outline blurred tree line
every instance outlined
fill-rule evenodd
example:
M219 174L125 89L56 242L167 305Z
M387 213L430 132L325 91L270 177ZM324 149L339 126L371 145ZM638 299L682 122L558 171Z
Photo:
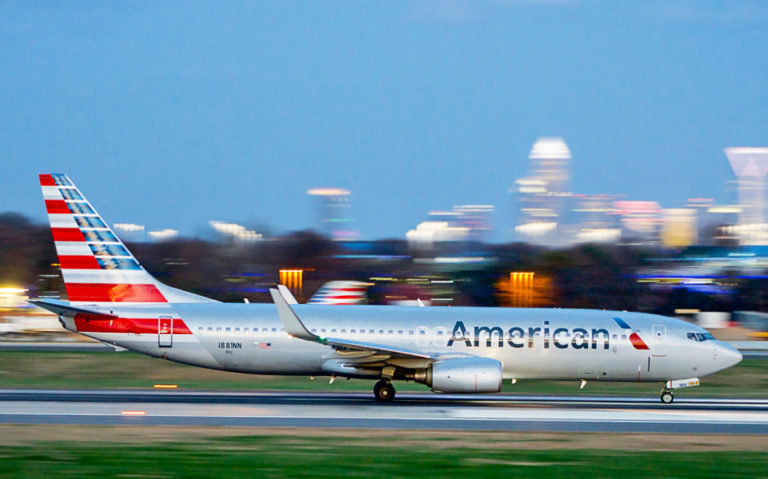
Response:
M164 283L223 301L270 302L268 288L279 282L279 269L303 269L303 287L296 295L305 302L324 282L343 279L370 282L369 303L383 304L394 298L430 300L440 295L451 300L442 304L496 306L509 304L509 293L503 287L511 271L528 271L536 274L538 289L531 297L530 305L544 307L612 309L671 314L679 308L713 311L751 310L768 312L768 281L758 278L739 278L737 272L731 272L732 279L726 279L730 294L705 293L682 288L654 288L651 284L639 282L636 277L638 270L652 265L656 267L674 261L674 254L654 249L616 245L587 244L561 249L552 249L521 243L499 244L445 244L427 252L410 250L406 242L399 240L383 240L367 244L375 254L350 255L345 243L334 242L312 231L299 231L277 238L252 243L216 242L182 238L163 242L129 243L128 247L148 271ZM35 224L17 213L0 214L0 285L18 285L31 289L31 295L56 293L65 296L49 226ZM433 261L435 257L462 254L486 258L478 263L441 264Z

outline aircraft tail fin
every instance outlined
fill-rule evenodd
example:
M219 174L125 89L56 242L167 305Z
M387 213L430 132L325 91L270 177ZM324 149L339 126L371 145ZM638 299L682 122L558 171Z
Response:
M168 303L213 302L213 300L164 285L151 276L139 263L68 177L62 174L40 174L39 178L65 285L70 304L104 304L121 303L125 305L136 305Z
M332 281L324 284L309 300L307 304L344 305L350 305L365 304L367 301L367 293L368 283L356 281L348 281Z

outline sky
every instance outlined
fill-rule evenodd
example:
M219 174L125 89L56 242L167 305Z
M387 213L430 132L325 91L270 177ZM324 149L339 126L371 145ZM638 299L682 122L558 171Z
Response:
M0 211L19 212L41 222L46 218L36 175L54 172L67 173L109 223L141 223L149 229L174 228L189 236L202 235L209 220L233 221L279 233L313 227L315 212L307 188L340 187L351 189L355 227L364 239L399 238L426 218L429 211L461 204L496 204L494 240L505 241L516 217L510 187L528 172L530 148L539 136L562 136L571 149L574 192L620 194L634 200L656 200L666 207L679 207L690 197L711 197L720 202L734 201L724 146L768 146L768 3L760 0L699 1L547 0L454 0L214 2L184 1L50 1L0 2Z

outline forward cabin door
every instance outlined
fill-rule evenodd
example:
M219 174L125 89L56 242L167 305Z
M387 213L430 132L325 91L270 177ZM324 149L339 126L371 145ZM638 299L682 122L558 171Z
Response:
M667 350L667 328L662 324L654 324L652 327L652 331L653 337L651 341L651 348L653 356L657 357L661 357L666 356Z
M158 347L166 347L170 348L173 344L173 316L162 316L158 318Z

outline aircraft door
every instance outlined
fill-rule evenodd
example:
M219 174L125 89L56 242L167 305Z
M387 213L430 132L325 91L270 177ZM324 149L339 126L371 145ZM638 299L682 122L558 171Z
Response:
M651 342L652 344L651 348L653 356L657 357L661 357L666 355L667 351L667 328L662 324L654 324L652 327L653 338Z
M173 339L173 317L169 316L162 316L158 318L158 347L172 347Z

